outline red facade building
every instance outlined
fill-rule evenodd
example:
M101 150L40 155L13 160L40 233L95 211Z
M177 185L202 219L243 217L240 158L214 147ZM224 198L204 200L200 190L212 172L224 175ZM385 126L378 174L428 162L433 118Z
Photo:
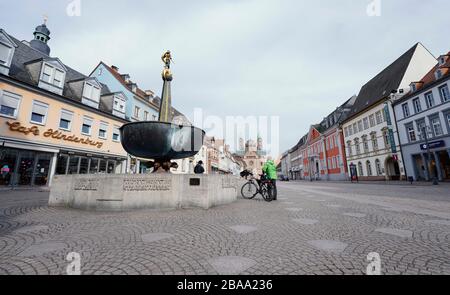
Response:
M345 154L344 134L341 127L341 123L347 116L354 102L356 97L353 97L328 116L319 124L311 126L309 131L294 148L290 150L291 166L290 177L295 180L301 179L312 180L348 180L348 172Z

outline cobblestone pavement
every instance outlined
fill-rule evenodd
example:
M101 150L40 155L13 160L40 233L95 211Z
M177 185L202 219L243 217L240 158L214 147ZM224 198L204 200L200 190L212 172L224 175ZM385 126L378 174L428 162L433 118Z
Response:
M81 274L222 274L365 274L368 263L367 256L371 251L381 254L382 274L450 274L450 186L433 187L398 185L358 185L331 183L292 183L279 183L279 201L271 203L258 200L239 200L233 204L207 210L145 211L118 213L87 212L60 208L49 208L46 204L49 192L27 191L0 192L0 274L65 274L68 263L65 259L69 252L81 253Z

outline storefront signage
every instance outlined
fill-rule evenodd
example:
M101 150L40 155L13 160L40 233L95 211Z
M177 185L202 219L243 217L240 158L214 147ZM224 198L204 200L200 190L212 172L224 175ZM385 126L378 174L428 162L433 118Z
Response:
M93 141L88 138L81 138L74 135L66 135L62 132L57 130L51 129L47 129L42 135L47 138L52 138L60 140L72 142L79 143L87 145L95 146L98 148L102 148L103 144L102 142ZM20 122L6 122L6 123L11 131L16 132L22 133L27 135L32 134L36 136L40 135L39 127L35 126L29 127L22 126Z
M429 142L427 147L427 144L421 144L421 150L428 150L428 148L431 149L442 148L446 146L444 141L437 141L433 142Z

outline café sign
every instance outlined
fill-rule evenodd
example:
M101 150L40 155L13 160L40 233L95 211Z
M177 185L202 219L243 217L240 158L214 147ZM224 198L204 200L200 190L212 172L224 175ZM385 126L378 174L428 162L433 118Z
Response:
M42 135L47 138L51 138L64 141L73 142L88 145L94 146L98 148L102 148L103 144L102 142L94 141L88 138L77 137L76 135L67 135L62 132L58 130L51 129L47 129ZM40 136L40 131L38 126L27 127L22 126L20 122L5 122L9 127L10 131L21 133L26 135L31 134L35 136Z

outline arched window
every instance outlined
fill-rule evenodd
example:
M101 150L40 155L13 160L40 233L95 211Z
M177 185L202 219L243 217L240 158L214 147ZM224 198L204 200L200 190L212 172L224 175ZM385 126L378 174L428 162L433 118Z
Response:
M372 169L370 161L367 161L366 164L367 172L368 176L372 176L373 175L372 173Z
M359 176L364 176L363 167L361 162L359 162L358 165L358 172Z
M379 159L375 159L377 160L375 161L377 174L378 176L382 175L382 173L381 164Z

